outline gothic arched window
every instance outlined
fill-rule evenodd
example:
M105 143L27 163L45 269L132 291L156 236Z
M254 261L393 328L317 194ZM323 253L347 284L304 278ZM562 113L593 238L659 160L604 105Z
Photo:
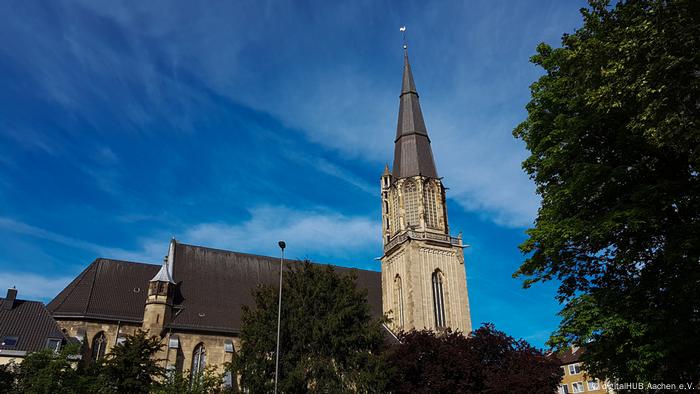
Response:
M392 199L391 214L391 221L390 223L391 227L391 233L394 234L399 231L399 202L398 191L394 191Z
M395 302L396 316L398 320L398 326L403 329L404 325L404 304L403 295L402 282L401 277L397 274L394 281L395 291Z
M406 223L407 226L419 226L419 212L418 195L415 183L411 181L407 181L404 187L403 197Z
M435 324L437 328L442 328L446 326L445 310L444 303L443 280L443 276L440 270L435 270L432 274L432 290L433 296L434 312Z
M436 187L432 184L427 184L424 190L424 199L425 211L426 225L431 228L438 228L438 221L437 198Z
M193 378L197 378L203 372L206 367L206 350L203 344L201 343L195 347L193 354L191 373Z
M105 334L101 331L94 336L92 343L92 360L97 361L103 359L105 355L106 350L107 340Z

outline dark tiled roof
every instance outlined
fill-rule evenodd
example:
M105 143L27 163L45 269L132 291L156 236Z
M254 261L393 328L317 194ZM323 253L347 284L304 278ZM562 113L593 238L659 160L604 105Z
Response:
M418 175L434 178L438 177L427 132L409 62L407 53L404 55L404 68L402 90L400 97L400 104L395 145L393 172L394 178L403 178Z
M555 353L554 355L561 364L561 365L565 365L575 363L579 361L581 356L586 350L583 348L574 348L570 347L565 350Z
M230 332L238 332L241 324L241 306L252 304L252 290L260 283L275 285L278 280L279 258L241 253L176 243L172 277L177 284L174 301L176 311L168 325L173 328ZM97 259L49 304L49 310L57 317L84 317L100 319L142 321L148 282L159 271L159 266L104 259ZM358 287L367 289L369 302L374 316L382 316L380 272L335 267L337 272L342 274L355 271ZM133 288L140 288L142 292L134 293ZM296 262L287 261L288 265Z
M49 311L56 317L74 317L130 321L140 322L143 318L144 307L147 295L148 282L158 271L160 267L155 265L99 258L92 263L55 298L48 305Z
M0 340L6 336L16 336L18 339L16 346L3 346L0 341L0 356L3 350L25 351L30 352L40 350L47 347L47 339L52 338L64 340L66 338L58 325L49 313L43 303L35 301L19 300L15 300L11 309L7 309L1 306L6 300L0 297Z

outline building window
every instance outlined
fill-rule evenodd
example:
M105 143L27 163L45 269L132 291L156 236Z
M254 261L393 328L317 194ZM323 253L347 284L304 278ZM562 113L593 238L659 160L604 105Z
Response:
M560 385L558 390L559 394L569 394L569 392L568 385L564 384L562 385Z
M436 189L433 184L428 184L424 190L424 197L425 211L426 225L431 228L438 228L438 223L437 196Z
M92 360L98 361L104 358L106 350L107 340L104 332L99 332L94 336L92 343Z
M404 207L406 222L406 226L419 226L419 212L418 195L415 183L411 181L407 181L404 187L403 200L404 198Z
M231 371L227 371L224 373L223 380L223 384L224 388L231 389L233 386L233 377Z
M402 281L400 276L396 275L394 282L395 286L395 291L396 309L398 321L398 326L403 329L404 325L404 305L403 296Z
M16 346L18 341L18 337L16 336L4 336L0 345L7 347L14 347Z
M231 339L226 339L224 342L224 349L225 353L234 353L234 345Z
M568 369L564 366L561 367L563 371L563 375L565 376L566 374L566 370Z
M204 345L200 343L200 344L196 346L193 355L191 374L193 378L197 378L204 370L206 367L206 351Z
M52 338L48 338L50 339L47 339L47 348L52 350L57 353L60 349L62 341L61 339Z
M598 390L600 389L600 385L598 381L592 380L590 381L588 381L588 389L589 391Z
M391 233L394 234L399 231L399 201L398 192L395 191L392 197L391 216Z
M576 382L572 383L572 389L573 393L580 393L584 392L584 386L582 382Z
M568 366L569 370L569 374L573 375L581 373L580 372L580 364L576 363L577 364L572 364Z
M432 288L433 296L434 312L435 324L437 328L442 328L446 326L444 302L443 281L442 274L439 270L435 270L432 275Z

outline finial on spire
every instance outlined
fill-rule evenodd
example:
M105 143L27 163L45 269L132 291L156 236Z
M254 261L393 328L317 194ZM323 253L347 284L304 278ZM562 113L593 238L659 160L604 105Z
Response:
M391 174L391 173L387 162L385 165L385 167L384 171L382 175L385 176L390 176Z
M407 49L406 32L406 26L404 25L405 26L401 26L399 30L402 32L403 38L403 48L405 52Z
M168 254L164 258L163 264L158 272L150 282L164 282L175 283L172 277L172 269L174 261L175 245L177 241L174 236L170 241Z

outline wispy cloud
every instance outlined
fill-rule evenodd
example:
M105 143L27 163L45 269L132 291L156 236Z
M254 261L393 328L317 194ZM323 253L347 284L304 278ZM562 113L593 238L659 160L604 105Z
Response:
M226 249L271 254L277 253L277 241L283 240L287 242L290 255L299 257L312 256L320 254L346 258L354 252L371 248L380 249L379 238L380 222L363 217L353 217L323 210L297 210L279 206L277 207L261 207L251 210L249 219L234 225L222 223L204 223L193 226L183 233L182 239L186 242L211 246Z
M323 6L303 11L288 4L263 7L233 3L204 8L184 3L179 7L164 7L156 1L128 7L110 2L82 2L58 8L59 15L70 28L60 34L34 35L41 52L16 49L48 94L56 96L54 100L74 109L93 101L105 103L110 111L119 110L130 128L148 133L153 119L166 119L177 129L188 129L188 112L197 107L198 93L179 80L186 76L197 80L219 95L279 117L285 125L301 130L309 140L352 159L377 166L377 175L390 158L398 104L397 94L400 81L400 52L387 50L396 47L397 33L387 26L401 23L393 13L358 28L356 23L377 6L373 1L358 1L351 7ZM412 2L411 13L421 15L412 39L414 69L440 172L452 189L449 195L464 208L506 227L530 226L539 203L533 185L519 166L527 152L511 135L511 130L524 115L523 108L529 94L527 86L537 74L527 61L538 41L556 39L560 31L548 27L569 16L550 4L535 15L537 20L523 20L504 3L474 5L488 12L473 12L472 5L453 3L448 8ZM334 176L340 170L335 162L321 160L318 169ZM369 193L374 181L348 177L350 183ZM282 45L268 45L296 30L298 23L306 28ZM134 101L131 90L134 85L143 86L147 95ZM118 82L108 93L99 89L99 82L109 80ZM76 62L85 82L75 87ZM9 27L24 33L30 28L14 21ZM96 22L107 26L102 36L93 32ZM512 27L506 31L493 31L505 23ZM250 58L265 59L264 66ZM109 181L101 186L110 191ZM175 101L182 105L163 105Z
M89 242L61 234L6 217L0 217L0 229L15 233L53 242L66 246L95 253L97 257L110 257L134 261L151 262L159 262L163 253L163 248L168 249L162 245L159 246L151 242L143 242L141 250L131 251L119 248L111 247Z
M161 233L154 236L142 237L137 248L130 250L92 243L61 234L5 217L0 217L0 229L61 244L73 248L95 253L97 257L102 257L152 263L158 263L167 250L168 236L174 236L187 243L243 252L266 254L277 254L277 241L284 240L288 243L290 256L301 258L319 256L334 257L347 262L349 256L370 249L380 250L380 223L375 220L359 216L348 216L332 211L321 209L304 210L278 206L264 206L249 210L249 218L235 224L221 222L201 223L186 225L170 234Z
M21 272L0 272L0 285L3 289L12 287L16 287L18 291L18 298L23 299L47 301L56 296L73 278L65 276L45 276L33 273ZM0 295L4 297L4 293Z

